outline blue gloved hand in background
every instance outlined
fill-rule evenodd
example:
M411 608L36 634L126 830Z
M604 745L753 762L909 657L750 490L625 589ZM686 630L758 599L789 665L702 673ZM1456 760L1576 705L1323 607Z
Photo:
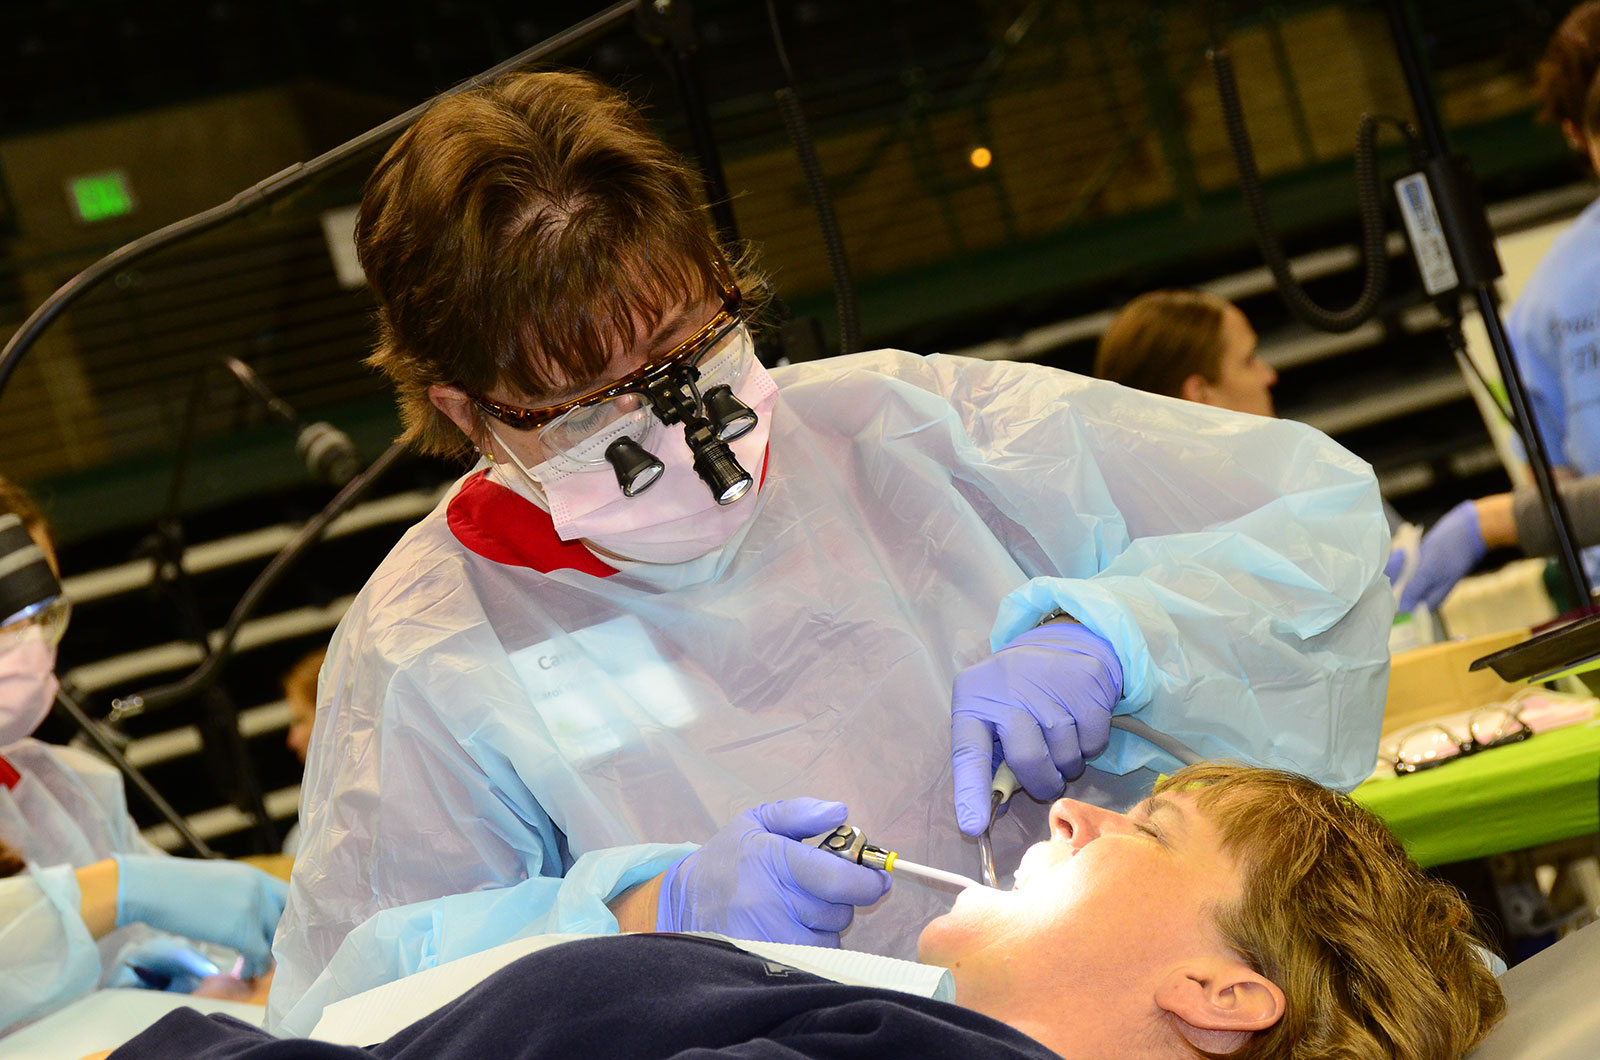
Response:
M765 804L739 814L700 849L675 862L664 874L658 905L657 929L664 931L711 931L735 938L837 947L840 933L853 919L854 907L873 904L889 890L888 874L844 859L798 840L832 831L847 820L847 809L842 803L800 798Z
M1460 579L1476 567L1487 551L1475 502L1468 500L1457 504L1424 533L1418 546L1418 562L1410 581L1405 585L1398 603L1399 611L1411 611L1422 601L1435 610ZM1385 569L1392 581L1403 565L1403 553L1396 549Z
M1384 569L1384 574L1392 583L1396 581L1403 569L1406 556L1406 551L1402 548L1394 548L1391 552Z
M1023 633L987 658L961 672L954 682L951 731L956 813L959 826L966 835L978 835L988 826L992 775L1002 759L1009 764L1024 789L1037 800L1058 798L1066 782L1082 775L1087 760L1105 750L1109 737L1111 714L1122 694L1122 667L1111 643L1080 624L1056 620Z
M271 944L287 895L286 883L251 866L236 862L161 856L115 855L118 865L117 926L139 922L173 934L220 944L238 950L245 959L242 978L262 976L272 965Z
M186 994L194 992L206 977L218 974L220 970L212 961L175 938L163 937L148 940L129 947L119 954L121 965L113 976L104 983L108 987L153 989ZM135 965L144 974L135 971Z

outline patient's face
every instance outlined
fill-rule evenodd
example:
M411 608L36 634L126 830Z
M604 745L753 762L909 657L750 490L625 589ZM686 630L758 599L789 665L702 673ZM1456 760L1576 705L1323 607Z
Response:
M961 894L951 912L930 922L918 942L921 960L957 971L958 991L963 967L993 970L999 965L1015 977L1060 968L1063 960L1085 976L1096 976L1112 991L1122 975L1225 947L1214 926L1212 909L1237 901L1241 891L1240 871L1221 845L1220 835L1185 793L1169 793L1147 801L1124 815L1065 798L1051 808L1052 839L1029 848L1016 874L1016 884L1010 892L972 887Z

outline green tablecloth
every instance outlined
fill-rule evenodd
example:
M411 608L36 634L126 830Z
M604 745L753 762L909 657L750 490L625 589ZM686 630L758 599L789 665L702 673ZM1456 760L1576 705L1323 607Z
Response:
M1488 750L1453 763L1409 776L1368 780L1352 793L1354 798L1384 819L1420 865L1429 866L1519 849L1600 831L1600 722L1593 722L1544 732L1523 743Z

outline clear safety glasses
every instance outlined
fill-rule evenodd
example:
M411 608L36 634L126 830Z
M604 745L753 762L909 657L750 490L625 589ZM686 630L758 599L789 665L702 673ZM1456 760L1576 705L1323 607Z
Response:
M666 377L686 372L700 383L709 415L721 440L733 440L753 426L754 420L742 406L720 410L717 401L743 383L754 362L753 350L745 343L739 290L729 282L723 287L723 304L714 316L695 333L661 357L614 383L559 405L535 409L507 405L474 395L472 399L485 414L517 430L536 430L545 447L581 464L606 464L606 446L622 437L642 444L656 422L647 395L652 385Z
M72 604L63 596L57 596L28 607L8 618L0 628L0 652L32 639L41 639L53 646L59 644L70 620Z
M1483 750L1523 741L1533 737L1533 730L1522 720L1520 707L1497 705L1483 708L1468 715L1464 731L1438 723L1420 725L1401 734L1398 739L1386 745L1383 757L1393 765L1397 775L1405 775L1437 767Z

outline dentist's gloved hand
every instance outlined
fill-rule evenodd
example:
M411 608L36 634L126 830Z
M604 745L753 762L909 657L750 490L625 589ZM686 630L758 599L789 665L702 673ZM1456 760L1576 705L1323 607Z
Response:
M662 931L711 931L735 938L837 947L840 933L853 919L854 907L873 904L890 889L889 874L844 859L799 840L831 831L846 821L848 811L842 803L800 798L765 804L739 814L701 848L674 863L664 874L659 898L657 928Z
M1418 563L1398 602L1399 611L1410 611L1423 601L1435 610L1460 579L1477 566L1487 551L1475 502L1468 500L1457 504L1424 533L1418 547ZM1392 579L1399 571L1400 563L1396 563L1398 549L1385 569Z
M1066 782L1083 774L1085 762L1107 747L1112 711L1121 696L1123 675L1120 661L1108 641L1076 622L1056 621L1029 630L957 676L953 689L951 733L956 815L962 833L979 836L988 824L992 777L1001 759L1008 763L1026 792L1045 802L1059 796Z
M219 970L213 962L175 938L164 937L147 940L129 947L118 954L120 967L105 983L106 987L152 989L185 994L193 993L207 977L219 974ZM151 981L134 971L134 965L153 977L166 979L165 985Z
M271 945L287 896L287 885L277 878L243 863L162 856L115 855L119 869L116 926L139 922L178 935L232 947L246 959L241 976L254 979L272 966Z

